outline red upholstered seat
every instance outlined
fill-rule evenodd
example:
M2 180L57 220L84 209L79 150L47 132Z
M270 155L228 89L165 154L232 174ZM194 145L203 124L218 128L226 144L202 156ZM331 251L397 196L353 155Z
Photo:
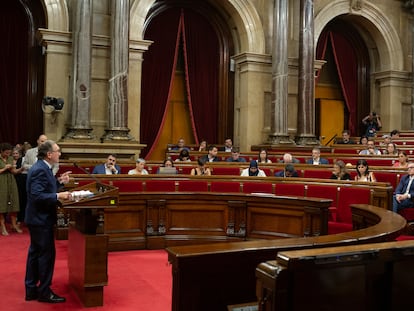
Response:
M191 171L193 167L189 166L181 166L177 167L178 169L178 173L181 174L187 174L187 175L191 174Z
M339 193L338 187L334 185L329 186L310 184L307 187L306 196L309 197L323 198L330 199L332 200L331 207L336 207L337 205Z
M145 191L162 192L175 192L175 181L173 180L147 180L145 183Z
M301 197L305 196L305 185L303 184L299 184L277 183L275 189L275 194L278 195L284 195L297 196Z
M313 178L328 179L330 178L332 174L332 170L328 168L324 169L305 169L303 173L303 177L306 178Z
M399 181L400 176L401 175L394 172L388 172L382 171L384 172L376 172L374 173L376 178L378 182L389 182L393 188L394 190L397 186Z
M228 182L212 181L210 186L210 190L211 192L228 193L228 192L233 193L235 192L236 193L240 192L240 183L238 182L232 182L230 181Z
M267 193L272 194L273 192L273 187L271 183L263 182L265 183L259 182L244 182L243 185L243 192L246 193Z
M328 233L332 234L350 231L353 229L352 222L352 214L350 206L352 204L372 204L372 196L371 189L367 188L347 186L342 186L344 187L339 187L339 194L338 199L337 208L330 212L336 212L336 216L331 217L332 220L328 222Z
M187 191L204 192L208 191L208 181L186 180L184 181L179 181L178 186L178 191Z
M238 167L213 167L215 168L211 168L212 172L212 175L230 175L239 176L240 174L240 168Z
M119 188L119 192L139 192L143 191L143 183L142 181L134 180L114 180L112 183L112 185Z
M414 208L406 208L401 210L400 209L399 214L403 217L408 221L414 221Z

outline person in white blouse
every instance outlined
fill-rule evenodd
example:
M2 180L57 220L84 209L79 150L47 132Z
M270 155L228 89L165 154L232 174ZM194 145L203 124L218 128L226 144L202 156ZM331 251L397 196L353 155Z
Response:
M136 168L128 171L128 174L131 175L147 175L149 174L148 171L144 168L146 163L144 159L140 158L139 157L136 161Z

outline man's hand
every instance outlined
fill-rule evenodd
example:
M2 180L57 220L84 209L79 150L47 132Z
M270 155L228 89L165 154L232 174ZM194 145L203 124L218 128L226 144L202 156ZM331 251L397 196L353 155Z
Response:
M58 178L59 183L63 183L64 184L68 183L70 179L69 174L73 173L71 172L73 171L68 171L62 174Z

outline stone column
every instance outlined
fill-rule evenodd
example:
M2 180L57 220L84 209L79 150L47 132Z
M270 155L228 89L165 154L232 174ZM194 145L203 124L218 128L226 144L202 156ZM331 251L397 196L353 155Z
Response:
M319 142L315 136L315 115L314 92L314 87L315 83L314 78L314 17L313 0L300 0L300 22L299 57L298 90L298 120L296 142L301 145L308 145L319 144Z
M129 54L129 0L112 0L111 38L111 70L109 82L108 103L108 128L102 140L119 140L128 141L134 139L129 135L128 120L128 76Z
M293 144L294 142L289 139L288 130L288 53L288 6L287 4L288 0L275 0L274 13L273 39L272 54L272 93L271 116L271 132L269 136L269 143L274 144Z
M91 133L92 129L90 125L90 106L91 84L91 61L92 39L92 0L78 0L74 2L73 13L72 36L72 60L73 58L72 75L70 85L70 96L72 101L71 122L65 137L69 139L92 139L93 135Z

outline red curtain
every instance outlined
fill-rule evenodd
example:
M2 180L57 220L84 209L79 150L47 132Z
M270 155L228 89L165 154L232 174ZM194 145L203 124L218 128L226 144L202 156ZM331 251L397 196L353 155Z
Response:
M207 20L202 16L190 10L175 8L161 13L152 19L145 33L144 39L155 41L149 50L144 54L142 86L141 113L141 142L149 146L142 151L143 156L150 157L152 149L155 145L163 127L163 123L167 109L176 65L179 46L181 42L183 47L187 98L190 113L193 135L196 141L202 137L210 141L217 141L217 119L219 45L216 34Z
M0 13L0 36L2 39L2 47L0 53L0 66L1 70L0 77L0 142L8 142L12 144L29 140L25 135L28 129L26 119L27 96L28 90L28 35L29 31L28 18L18 3L14 1L2 3L3 8Z
M324 31L320 37L316 51L317 59L324 59L326 53L327 45L330 44L334 57L339 80L340 81L342 93L349 113L348 128L352 133L357 133L356 116L358 84L358 77L357 73L358 67L358 63L355 51L350 42L340 33L329 31ZM317 82L320 75L319 71L315 82Z

